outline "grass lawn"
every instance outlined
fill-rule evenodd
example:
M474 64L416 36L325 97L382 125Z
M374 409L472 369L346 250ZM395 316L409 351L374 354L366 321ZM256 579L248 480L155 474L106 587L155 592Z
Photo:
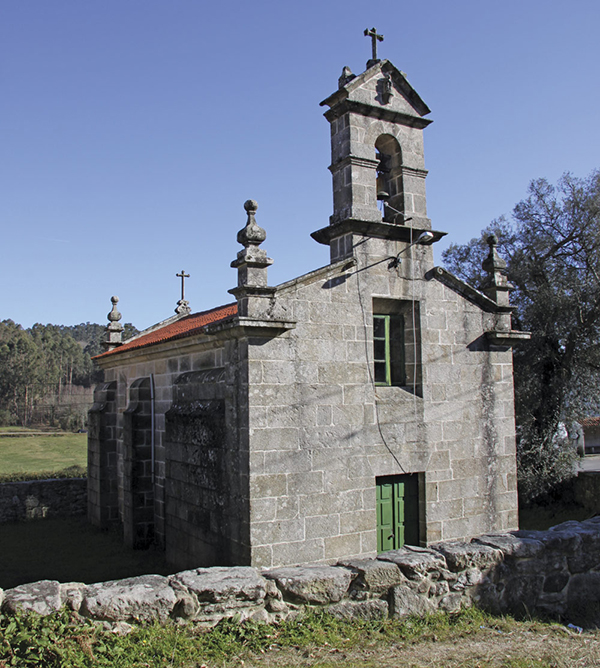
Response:
M590 668L600 665L600 631L592 630L577 634L560 624L549 624L536 621L517 621L509 617L496 617L472 609L456 614L437 614L424 618L341 621L318 611L273 626L225 620L210 630L193 624L133 627L130 634L122 636L66 612L43 618L33 615L26 617L0 617L0 666L39 666L45 668L237 668L415 668Z
M0 475L57 471L73 466L87 467L87 434L81 433L63 433L56 435L42 435L11 437L2 435L0 430ZM7 432L7 427L2 429Z
M0 436L3 433L22 433L35 432L39 430L31 429L26 427L14 426L0 426Z

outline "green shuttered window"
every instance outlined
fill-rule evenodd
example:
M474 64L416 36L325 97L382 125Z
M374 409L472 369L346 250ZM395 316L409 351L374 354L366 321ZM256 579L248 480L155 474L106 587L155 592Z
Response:
M374 368L375 385L389 385L401 386L406 383L405 363L404 316L399 314L380 315L373 315Z

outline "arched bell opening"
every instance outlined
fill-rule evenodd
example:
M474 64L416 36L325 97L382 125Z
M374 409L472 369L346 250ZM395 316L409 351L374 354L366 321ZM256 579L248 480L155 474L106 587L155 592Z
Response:
M402 155L399 143L392 135L384 134L379 136L375 143L376 158L378 162L376 170L376 186L377 200L383 203L383 220L389 223L404 224L405 215L404 190L402 172Z

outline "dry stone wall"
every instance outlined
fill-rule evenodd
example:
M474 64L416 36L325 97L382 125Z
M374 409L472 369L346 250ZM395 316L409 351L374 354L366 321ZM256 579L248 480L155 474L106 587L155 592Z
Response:
M0 524L15 521L42 519L49 517L84 515L87 510L87 478L82 478L39 480L0 484Z
M169 576L149 575L91 585L45 581L23 585L0 593L1 610L9 615L20 609L46 615L66 606L86 617L111 624L162 622L180 620L212 625L227 617L276 623L311 607L322 608L341 618L371 618L400 617L412 614L422 615L440 610L453 612L474 604L494 612L524 612L548 614L579 624L600 613L600 516L583 522L566 522L547 531L520 531L482 536L468 543L456 541L437 543L429 548L407 547L379 555L377 559L349 559L334 566L312 565L261 570L251 567L217 567L188 570Z

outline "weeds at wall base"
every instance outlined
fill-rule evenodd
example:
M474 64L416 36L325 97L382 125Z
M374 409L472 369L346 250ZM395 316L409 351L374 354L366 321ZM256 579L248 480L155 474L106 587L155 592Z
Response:
M80 478L87 478L87 468L78 465L74 465L69 467L55 471L50 470L46 471L33 472L19 472L4 474L0 474L0 483L21 482L37 480L63 479Z
M490 615L474 608L452 614L437 613L423 618L413 617L399 620L359 621L343 621L321 611L310 612L301 617L275 626L248 622L241 624L234 619L225 619L211 629L192 625L161 625L133 628L129 634L120 636L108 625L87 620L65 610L45 618L31 613L12 616L0 615L0 668L11 666L28 666L85 668L90 667L140 668L150 666L176 666L187 667L240 665L240 660L252 661L252 657L263 657L280 652L295 651L308 656L319 651L334 655L368 649L374 652L392 646L410 647L450 641L463 642L485 634L500 638L510 635L515 629L526 628L528 633L568 633L564 627L537 621L518 622L512 617ZM553 665L532 659L525 663L517 656L504 664L508 668L527 668ZM340 665L336 662L317 665Z

